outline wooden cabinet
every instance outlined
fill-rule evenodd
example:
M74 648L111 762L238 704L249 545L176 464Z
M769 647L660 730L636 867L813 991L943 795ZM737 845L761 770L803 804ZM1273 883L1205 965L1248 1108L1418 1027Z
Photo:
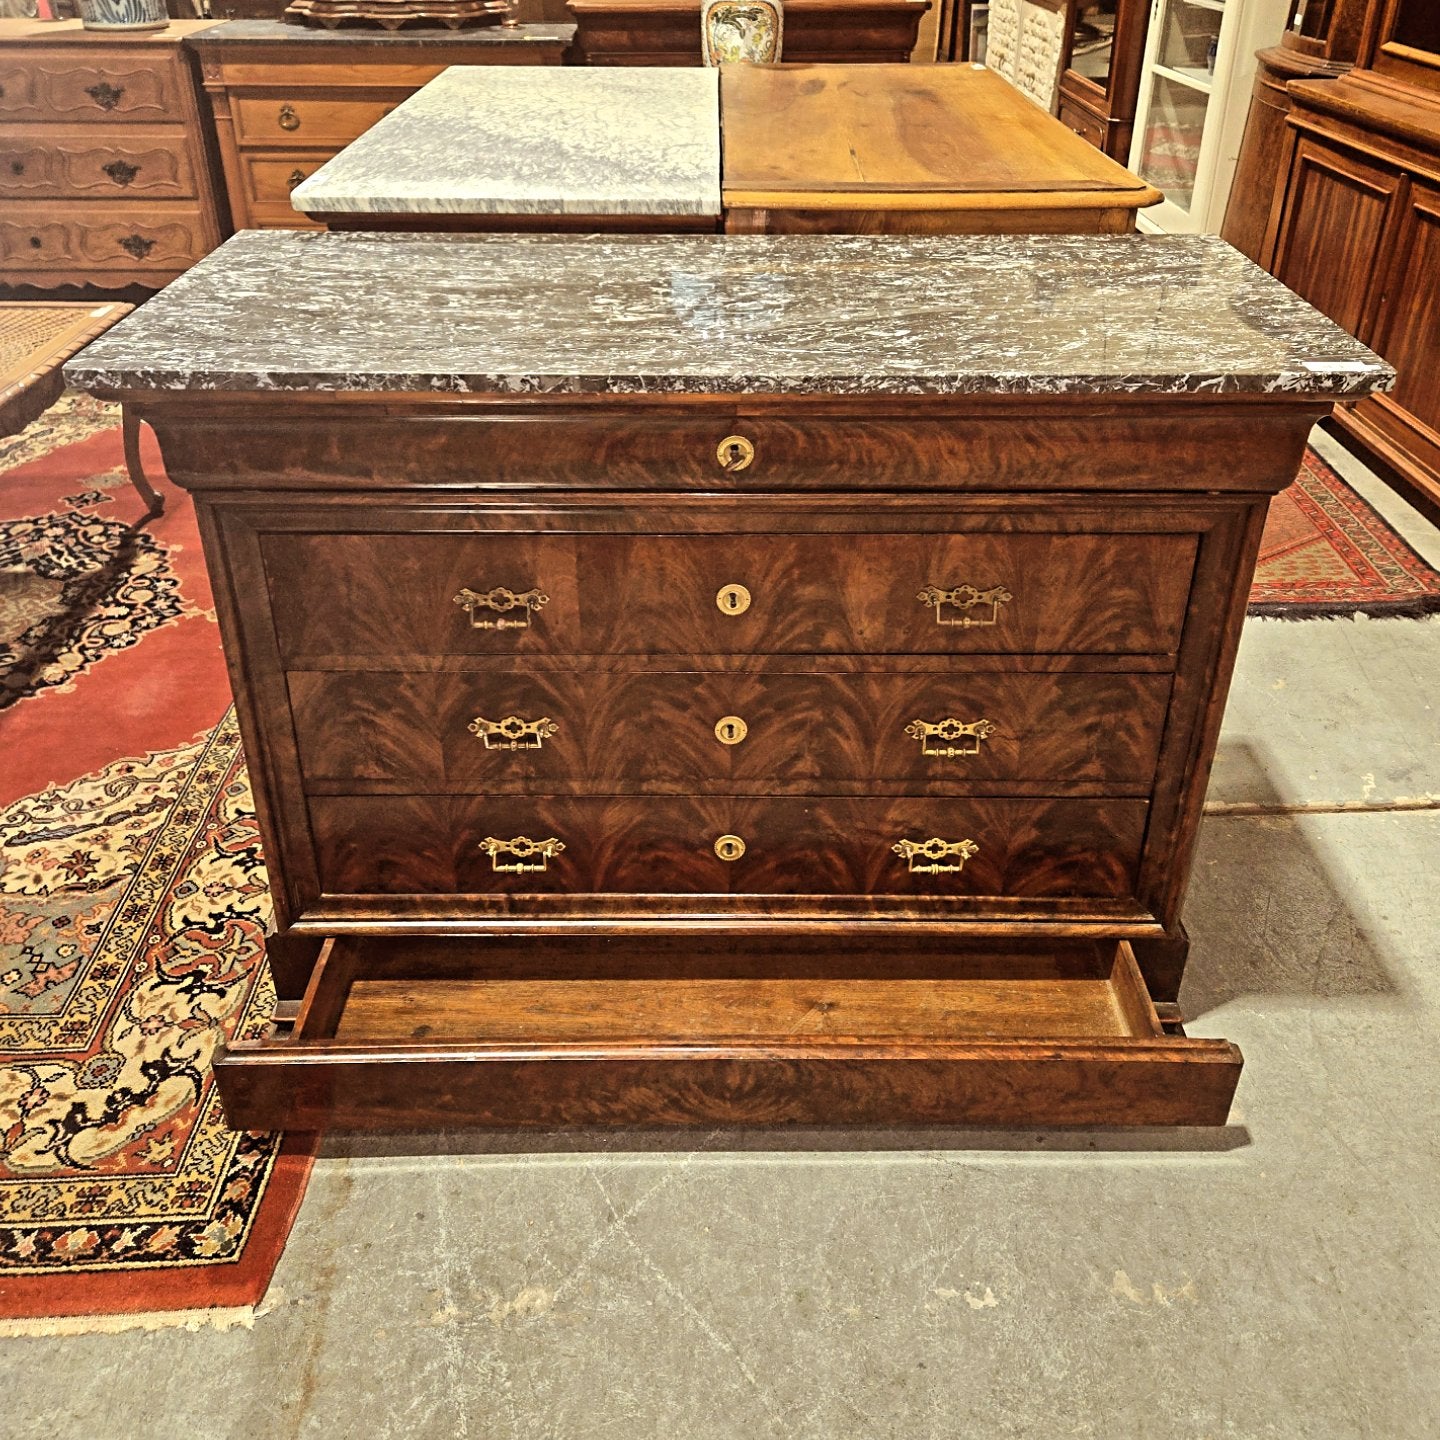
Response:
M283 1008L274 1038L232 1045L216 1070L230 1122L247 1128L552 1123L1223 1123L1241 1065L1233 1045L1179 1034L1172 1011L1186 947L1180 912L1264 517L1333 395L1367 388L1384 368L1218 242L1068 237L754 237L736 247L669 236L543 243L493 237L408 238L400 275L387 237L246 235L197 283L86 354L73 374L135 406L157 432L171 478L194 493L245 741L276 912L269 954ZM333 308L348 316L342 336L314 322ZM925 305L896 303L920 275ZM596 293L628 297L597 316Z
M1440 349L1434 294L1440 286L1440 246L1436 242L1436 197L1440 190L1440 52L1427 52L1419 42L1432 32L1434 11L1388 0L1376 0L1369 11L1356 68L1337 79L1291 83L1284 182L1274 202L1272 255L1261 254L1273 272L1394 363L1400 375L1393 393L1373 396L1336 417L1339 424L1388 464L1415 499L1433 509L1440 504L1440 403L1435 378Z
M854 62L908 62L916 45L921 21L930 8L931 0L786 0L784 11L783 61L795 63ZM700 64L700 0L566 0L577 23L574 44L574 63L593 65L631 65L684 66Z
M559 65L573 31L570 26L532 25L459 31L409 29L397 32L314 29L267 20L237 20L211 28L195 38L223 161L225 181L236 228L320 228L291 207L288 192L393 108L448 66L486 64Z
M1369 336L1368 319L1377 297L1375 263L1405 182L1400 172L1371 162L1358 153L1307 136L1298 142L1291 164L1291 200L1280 235L1275 272L1279 278L1353 334Z
M176 22L160 32L115 36L86 31L76 22L46 23L0 19L0 285L42 287L89 285L105 288L165 285L219 243L225 222L193 61L182 42L207 28L209 22Z
M1292 80L1336 78L1351 69L1358 55L1364 20L1374 0L1291 0L1286 28L1278 45L1261 50L1256 57L1257 67L1240 155L1221 233L1224 239L1268 269L1274 257L1277 190L1284 178L1290 155L1290 134L1285 123L1292 109L1288 86Z
M1129 158L1143 52L1150 13L1149 0L1071 0L1066 11L1066 39L1057 110L1060 119L1096 147L1123 163Z

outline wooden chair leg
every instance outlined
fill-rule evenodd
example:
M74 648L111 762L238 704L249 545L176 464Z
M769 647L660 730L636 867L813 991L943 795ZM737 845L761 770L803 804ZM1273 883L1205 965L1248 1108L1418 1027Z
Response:
M147 506L146 518L160 515L164 509L164 499L151 485L144 473L140 453L140 418L127 407L122 412L122 432L125 462L129 478L133 486Z

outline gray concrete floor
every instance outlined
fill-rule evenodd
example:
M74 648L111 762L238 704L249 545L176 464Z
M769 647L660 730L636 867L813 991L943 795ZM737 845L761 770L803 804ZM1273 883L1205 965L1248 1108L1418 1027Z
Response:
M678 1141L651 1135L438 1137L405 1156L359 1141L332 1141L318 1168L264 1314L246 1328L0 1341L8 1383L0 1434L123 1440L133 1437L458 1437L869 1440L873 1437L1097 1437L1101 1440L1431 1440L1440 1435L1440 964L1440 730L1431 704L1440 672L1440 620L1249 624L1187 913L1195 944L1184 1000L1193 1032L1234 1038L1248 1057L1232 1125L1222 1131L1173 1133L809 1132L774 1141L724 1131ZM1440 561L1440 536L1422 522L1403 520L1416 545Z

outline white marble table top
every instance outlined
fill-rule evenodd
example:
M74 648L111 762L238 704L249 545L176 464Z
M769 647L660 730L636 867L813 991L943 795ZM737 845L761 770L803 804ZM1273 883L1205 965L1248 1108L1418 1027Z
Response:
M698 68L598 68L473 66L446 69L292 191L293 207L308 214L718 215L721 211L718 71Z

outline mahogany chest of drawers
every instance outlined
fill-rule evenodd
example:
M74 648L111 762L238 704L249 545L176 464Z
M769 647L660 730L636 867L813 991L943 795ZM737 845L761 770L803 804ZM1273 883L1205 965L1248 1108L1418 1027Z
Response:
M449 66L486 64L559 65L574 29L566 25L491 26L469 31L410 29L394 32L359 29L316 29L262 18L217 24L195 38L223 162L225 181L236 228L312 228L316 224L290 207L290 191L393 108Z
M123 36L83 30L79 22L0 21L0 285L45 287L91 284L103 288L163 286L220 243L225 226L192 58L183 43L212 22L174 22L162 31Z
M1199 239L770 237L611 239L237 236L175 304L149 307L72 365L73 378L138 405L199 506L277 906L272 952L284 1022L273 1041L233 1045L218 1069L231 1122L245 1126L759 1122L1222 1123L1240 1070L1234 1046L1167 1029L1185 955L1180 909L1266 504L1294 475L1310 425L1334 400L1384 382L1384 365L1219 243ZM407 291L368 319L364 307L399 260Z

